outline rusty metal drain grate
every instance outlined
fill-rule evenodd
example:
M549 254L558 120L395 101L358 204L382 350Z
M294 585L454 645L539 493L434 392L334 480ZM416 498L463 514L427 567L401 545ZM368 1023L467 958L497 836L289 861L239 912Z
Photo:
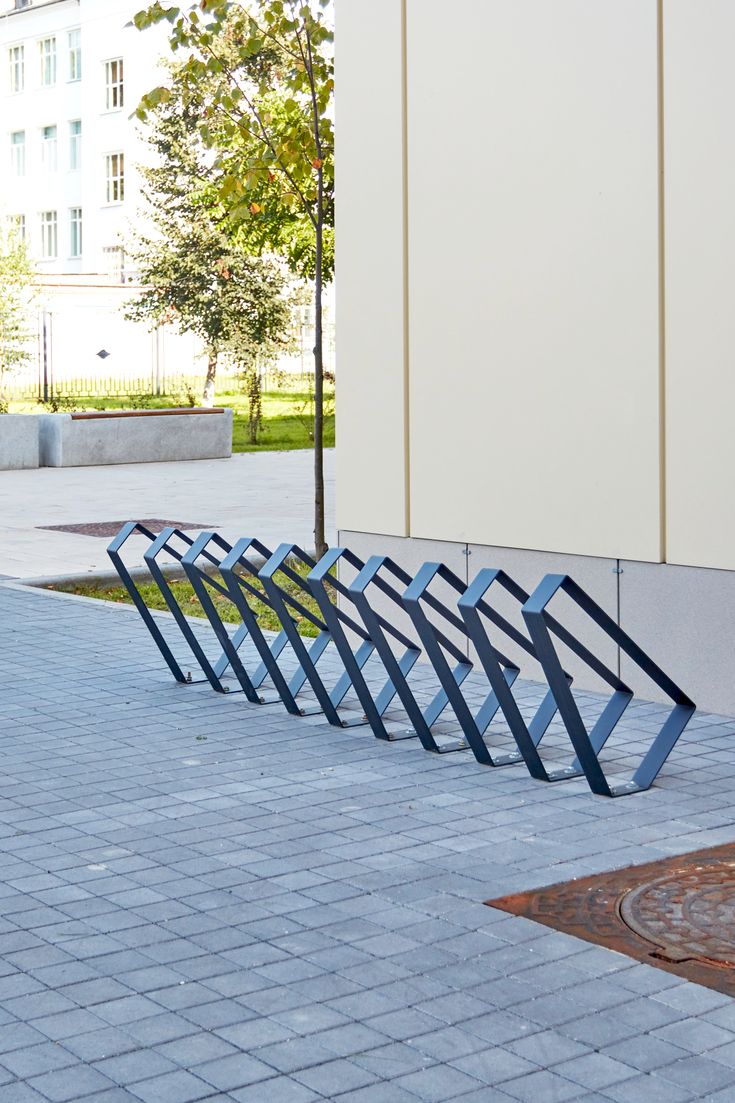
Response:
M487 905L526 918L627 955L735 997L735 844L729 844L489 901Z
M95 537L110 538L116 536L126 521L107 521L103 522L38 526L41 529ZM139 523L157 534L170 527L186 531L208 530L214 526L198 523L154 519L143 519Z

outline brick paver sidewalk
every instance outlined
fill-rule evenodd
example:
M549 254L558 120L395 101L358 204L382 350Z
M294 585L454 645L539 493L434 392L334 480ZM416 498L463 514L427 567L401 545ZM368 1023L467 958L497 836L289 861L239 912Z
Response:
M434 758L409 741L382 745L363 727L341 731L200 687L171 684L134 610L0 587L0 755L0 1100L173 1103L234 1100L240 1103L378 1103L603 1100L645 1103L735 1099L735 1001L647 966L483 906L489 897L735 839L735 723L698 715L652 792L611 802L592 797L582 781L550 787L531 782L522 769L485 770L463 754Z

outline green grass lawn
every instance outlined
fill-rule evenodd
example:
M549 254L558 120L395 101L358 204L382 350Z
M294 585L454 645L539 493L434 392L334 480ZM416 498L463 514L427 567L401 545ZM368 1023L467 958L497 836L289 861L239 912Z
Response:
M97 584L91 583L55 585L47 587L56 591L120 603L133 604L124 586L111 584ZM186 616L205 617L205 612L190 583L184 579L170 582L171 590ZM312 613L319 617L318 606L310 594L303 591L297 583L281 572L277 572L274 578L278 585ZM249 597L249 604L256 616L259 624L264 630L279 631L281 626L275 614L268 605L254 597ZM234 604L227 598L210 587L210 591L219 615L224 622L239 624L241 619ZM152 609L164 611L168 608L157 586L151 582L138 584L138 588L147 606ZM292 615L301 636L316 637L319 628L303 615L291 609ZM304 578L310 569L302 564L294 564L294 571ZM262 583L256 578L245 576L257 591L263 592Z
M247 397L236 392L224 391L216 395L216 405L230 407L234 410L233 433L233 451L238 452L303 449L312 447L311 427L313 418L308 392L285 390L264 393L262 402L263 422L257 445L251 444L249 438ZM127 409L138 407L148 409L170 408L181 404L180 398L162 396L149 398L143 406L138 399L122 398L80 398L75 400L75 408L81 410L104 410ZM37 403L10 401L10 413L37 413L43 409ZM335 439L335 418L331 413L325 420L325 447L333 447ZM333 391L326 396L329 409L333 407Z

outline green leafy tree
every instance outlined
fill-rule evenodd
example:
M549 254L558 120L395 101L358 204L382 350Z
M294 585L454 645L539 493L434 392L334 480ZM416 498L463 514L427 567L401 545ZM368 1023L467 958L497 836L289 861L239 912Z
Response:
M323 443L324 411L323 286L332 277L334 260L334 152L332 110L334 86L330 0L201 0L196 6L184 7L157 0L134 19L140 29L168 20L171 49L185 58L179 74L182 84L192 101L201 96L202 88L210 89L200 114L199 133L213 155L207 176L227 216L251 248L275 251L285 259L293 273L312 282L315 314L314 395L315 544L318 555L325 551ZM140 116L168 100L172 89L165 85L152 90L141 103Z
M232 230L216 194L207 183L205 156L198 130L201 96L197 99L172 93L148 114L148 140L156 157L150 166L142 168L147 232L136 236L129 249L144 290L128 304L125 316L151 324L172 323L182 332L194 332L205 344L208 362L202 404L213 405L217 366L223 354L239 364L251 364L272 356L287 339L290 311L283 266L270 257L254 255ZM172 87L176 88L175 66L172 70Z
M32 358L28 346L31 335L30 317L33 295L34 268L29 259L25 244L16 233L12 232L0 233L0 392L4 374L20 367Z

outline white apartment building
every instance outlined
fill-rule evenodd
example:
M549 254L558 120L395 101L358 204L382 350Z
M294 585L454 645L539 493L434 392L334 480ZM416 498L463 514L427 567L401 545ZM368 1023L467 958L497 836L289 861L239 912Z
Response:
M157 391L168 376L203 374L200 343L165 326L150 334L144 324L127 321L122 311L132 292L123 244L131 223L140 218L140 165L149 151L133 116L142 94L158 83L157 62L167 49L165 27L140 32L130 23L142 0L0 0L0 218L17 226L27 242L37 271L37 355L5 385L25 394L47 386L61 390L95 380L133 391L148 377Z
M120 275L124 270L120 238L139 204L139 181L136 166L145 156L145 146L131 117L142 94L156 83L156 61L164 46L163 31L138 32L129 22L141 6L140 0L0 0L0 201L3 215L18 223L42 277L88 273Z

